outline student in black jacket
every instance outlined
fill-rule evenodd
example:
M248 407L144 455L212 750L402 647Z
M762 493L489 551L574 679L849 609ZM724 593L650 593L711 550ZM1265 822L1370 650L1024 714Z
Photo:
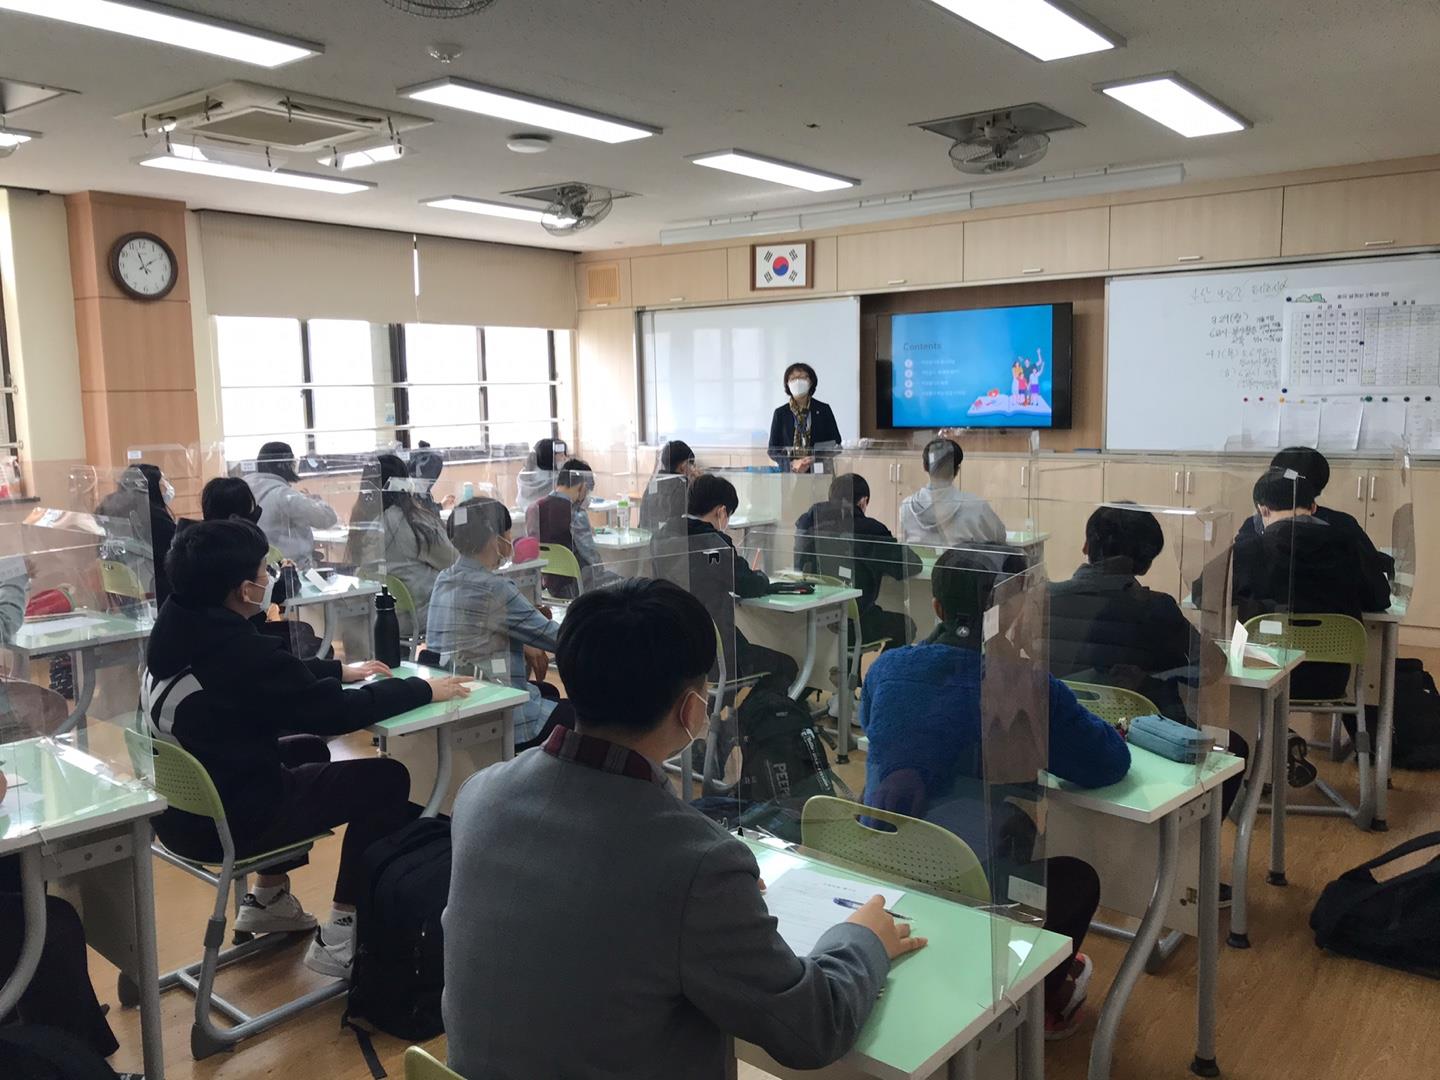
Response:
M867 516L871 493L865 478L852 472L837 477L831 482L828 501L813 504L797 521L796 566L801 571L850 578L853 587L861 590L859 631L864 642L888 639L887 649L912 644L917 626L907 614L884 610L877 602L883 576L902 581L919 573L923 565L920 558L907 546L901 545L881 522Z
M346 824L331 919L319 928L305 960L309 968L334 977L347 977L353 953L354 905L364 885L362 857L368 845L411 820L408 770L392 758L371 758L331 763L313 760L313 739L289 744L282 731L328 736L344 735L428 703L467 695L461 679L382 678L349 690L341 684L390 674L377 660L344 667L336 661L298 659L273 638L259 634L250 618L268 607L275 583L265 563L269 545L260 529L250 521L233 519L196 523L177 534L168 562L174 593L158 617L149 641L141 701L154 737L180 745L204 764L221 798L239 857L253 856ZM290 892L285 871L304 864L301 860L257 877L255 891L245 897L235 925L242 932L295 932L317 927ZM168 848L188 858L214 860L221 852L210 820L172 808L156 819L155 831Z
M770 583L766 574L752 568L735 548L725 529L738 507L738 492L728 480L714 475L702 475L691 483L686 514L681 520L664 523L652 545L658 576L676 580L704 602L723 633L735 624L733 609L721 611L720 604L733 604L730 592L743 599L766 595ZM756 686L785 696L800 672L794 659L785 653L751 644L736 627L733 634L739 676L766 675ZM730 549L734 557L720 566L704 557L705 550L715 550L721 545ZM675 560L683 553L689 556L683 564Z

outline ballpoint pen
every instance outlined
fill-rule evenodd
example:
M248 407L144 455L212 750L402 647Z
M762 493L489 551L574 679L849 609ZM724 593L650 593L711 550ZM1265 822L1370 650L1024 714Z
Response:
M849 898L833 897L832 899L834 904L853 910L858 910L865 906L862 903ZM910 917L884 908L886 913L897 919L905 921L912 921Z

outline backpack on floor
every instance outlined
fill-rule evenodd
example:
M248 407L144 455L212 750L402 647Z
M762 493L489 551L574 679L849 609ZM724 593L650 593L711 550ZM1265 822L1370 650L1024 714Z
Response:
M451 828L449 820L422 818L367 847L364 857L367 887L356 907L356 947L345 1020L358 1019L393 1036L417 1043L442 1033L441 1001L444 979L442 914L447 902L451 870ZM366 1055L374 1070L373 1050ZM362 1053L368 1040L361 1038Z
M1440 852L1440 832L1432 832L1398 845L1386 853L1343 874L1325 887L1309 919L1318 946L1339 954L1440 979L1440 853L1419 867L1379 882L1371 871L1401 858L1433 848Z
M1440 769L1440 694L1433 679L1419 659L1403 658L1396 661L1395 682L1394 727L1392 745L1392 765L1397 768L1412 770ZM1367 725L1373 739L1378 727L1378 709L1367 705ZM1354 740L1354 718L1346 715L1343 722Z
M773 803L836 793L836 780L831 771L826 748L807 708L802 704L781 694L754 689L740 707L738 717L742 754L741 776L738 794L743 804Z
M65 1031L40 1025L14 1024L0 1027L0 1075L9 1080L116 1080L117 1075L107 1062L84 1042Z

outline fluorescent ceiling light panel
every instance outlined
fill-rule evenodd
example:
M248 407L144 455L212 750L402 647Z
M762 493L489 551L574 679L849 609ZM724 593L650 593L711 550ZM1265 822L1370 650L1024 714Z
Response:
M530 127L537 127L614 144L645 138L660 133L661 129L510 91L453 78L447 78L400 89L396 93L413 99L515 122Z
M177 156L162 154L140 160L139 164L143 166L218 178L267 184L333 194L351 194L371 189L377 185L368 182L342 179L287 170L273 170L209 160L200 156Z
M321 164L338 168L341 171L399 160L405 153L403 145L391 141L380 145L358 150L338 150L319 159Z
M1241 131L1251 126L1250 122L1173 73L1162 73L1121 82L1096 85L1096 89L1184 136L1190 138Z
M816 171L797 165L762 157L738 150L731 149L699 155L690 159L694 164L738 174L798 189L815 192L834 191L858 186L859 180Z
M0 0L0 10L43 17L145 39L269 68L273 68L321 53L324 47L316 44L272 34L145 0Z
M0 148L13 148L40 136L40 132L28 131L0 126Z
M441 198L422 200L422 204L434 208L537 223L542 222L543 210L458 196L450 196Z
M1061 5L1045 0L933 0L940 6L1043 61L1050 61L1112 49L1124 44L1122 39L1069 12Z

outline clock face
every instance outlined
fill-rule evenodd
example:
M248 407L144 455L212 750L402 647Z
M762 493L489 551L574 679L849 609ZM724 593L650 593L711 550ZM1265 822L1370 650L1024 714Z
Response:
M111 271L118 285L136 299L158 299L168 294L175 285L177 269L174 257L167 245L157 237L146 234L134 234L121 239L111 253Z

